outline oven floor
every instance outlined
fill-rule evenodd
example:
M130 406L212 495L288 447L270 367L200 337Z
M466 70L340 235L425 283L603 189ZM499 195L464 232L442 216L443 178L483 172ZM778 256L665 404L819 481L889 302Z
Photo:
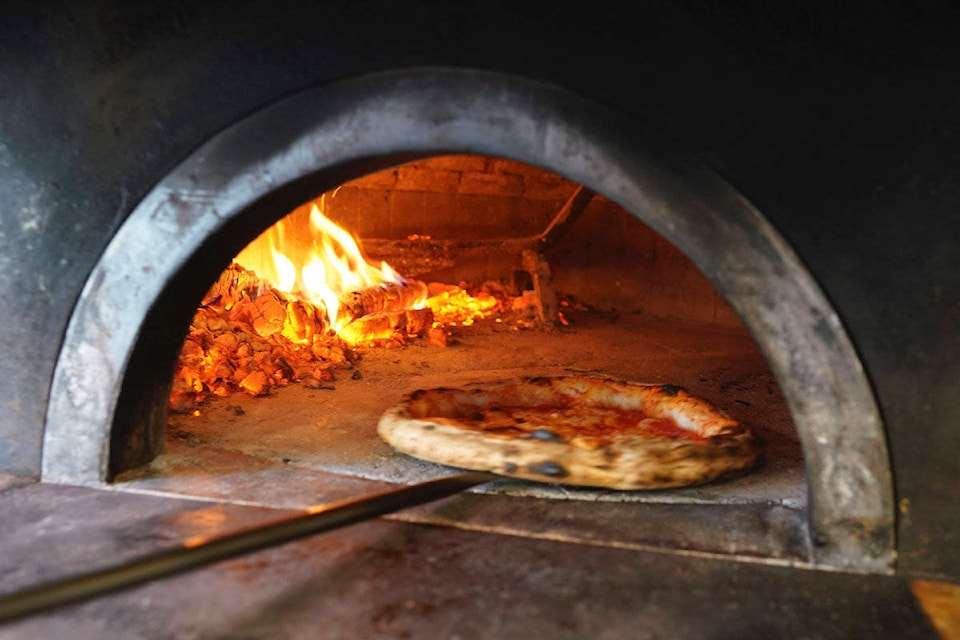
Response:
M171 419L166 453L144 468L126 474L113 486L122 491L191 497L243 504L297 509L376 491L396 483L410 483L447 475L455 470L395 452L375 435L379 415L410 390L539 375L597 373L639 381L682 385L756 430L766 442L766 462L758 470L739 478L697 487L663 491L606 491L546 485L507 479L480 487L441 506L425 506L395 514L391 519L536 538L623 547L738 556L788 564L809 560L803 458L789 412L765 361L748 335L733 329L659 321L636 315L585 313L574 317L571 327L557 330L517 330L493 322L458 330L455 343L443 349L420 341L399 349L366 350L354 371L342 372L329 391L287 386L268 398L230 397L205 404L200 416L178 415Z
M165 639L340 638L460 638L578 638L891 638L934 639L940 637L923 611L936 611L925 592L960 593L956 585L914 581L898 575L865 575L802 569L553 541L380 520L344 528L0 626L2 640L137 638ZM138 494L115 490L28 483L0 475L0 593L7 593L175 547L190 536L214 536L291 515L291 510Z
M681 385L755 430L765 440L766 460L764 466L740 478L696 487L663 491L600 491L523 482L503 483L495 491L571 500L670 503L776 503L795 508L805 506L806 494L802 453L788 409L775 380L751 338L743 330L653 320L637 315L586 313L575 317L573 327L556 330L519 330L491 322L457 330L456 343L443 349L420 340L398 349L365 350L354 371L340 371L332 389L311 390L297 385L280 389L269 398L251 398L240 394L206 403L199 416L173 415L168 436L168 453L149 468L125 476L127 480L177 475L177 468L212 449L315 470L370 479L407 483L447 475L451 469L396 452L378 438L375 427L382 412L413 390L540 375L597 374L643 382Z

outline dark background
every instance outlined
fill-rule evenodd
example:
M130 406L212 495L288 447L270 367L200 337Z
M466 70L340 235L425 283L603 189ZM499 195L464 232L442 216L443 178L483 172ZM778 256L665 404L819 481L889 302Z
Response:
M875 389L889 436L899 502L900 571L960 577L960 107L960 14L948 3L683 2L584 3L349 1L317 3L268 2L129 2L98 0L85 3L6 2L0 10L0 378L0 472L38 476L46 398L63 331L85 279L115 230L151 187L201 143L244 116L297 90L376 70L424 65L445 65L492 69L554 82L652 125L710 163L771 219L816 276L851 334Z

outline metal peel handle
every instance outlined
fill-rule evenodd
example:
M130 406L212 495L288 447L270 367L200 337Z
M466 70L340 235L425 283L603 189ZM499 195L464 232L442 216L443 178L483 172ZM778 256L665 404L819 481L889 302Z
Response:
M322 532L368 520L403 509L453 495L475 486L500 478L491 474L479 472L468 472L323 506L312 510L308 514L248 529L221 537L150 555L119 566L98 571L0 596L0 623L42 612L58 606L77 602L244 554L264 549Z

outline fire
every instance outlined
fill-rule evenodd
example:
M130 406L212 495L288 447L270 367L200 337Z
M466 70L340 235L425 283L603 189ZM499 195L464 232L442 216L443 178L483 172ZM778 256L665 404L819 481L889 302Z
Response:
M209 397L224 397L236 392L257 396L267 394L272 387L296 382L312 388L329 388L337 368L351 370L358 357L351 349L359 345L402 346L408 338L428 337L432 344L446 346L445 327L470 324L505 308L498 296L483 291L471 296L462 286L423 282L402 277L387 263L370 264L354 237L322 214L323 198L307 207L301 207L265 231L240 252L205 295L195 315L180 353L169 404L176 411L193 411L196 404Z
M323 308L327 326L339 332L356 318L341 315L341 297L349 293L392 284L401 285L407 282L388 264L382 261L379 267L369 263L352 235L325 216L314 202L309 209L309 229L310 237L306 243L292 230L293 220L289 217L282 219L259 236L237 255L234 262L251 271L278 290ZM426 299L425 295L408 302L410 308L423 308Z
M452 326L456 325L467 326L471 325L478 319L487 317L496 311L501 302L496 297L488 293L480 292L476 296L472 296L459 286L435 284L428 287L429 296L423 304L433 312L435 326Z

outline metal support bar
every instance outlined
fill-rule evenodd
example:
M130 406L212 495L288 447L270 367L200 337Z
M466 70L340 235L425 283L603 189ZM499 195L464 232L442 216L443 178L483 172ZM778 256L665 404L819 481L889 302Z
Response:
M596 193L585 187L579 186L547 226L544 231L534 236L514 238L498 238L479 240L442 240L418 238L413 240L399 239L363 238L363 247L369 253L379 255L405 252L437 258L447 258L460 254L493 250L518 253L526 249L541 253L554 246L569 230L578 219Z
M543 252L554 246L569 230L578 219L596 193L581 185L575 191L548 226L544 232L531 241L537 252Z

